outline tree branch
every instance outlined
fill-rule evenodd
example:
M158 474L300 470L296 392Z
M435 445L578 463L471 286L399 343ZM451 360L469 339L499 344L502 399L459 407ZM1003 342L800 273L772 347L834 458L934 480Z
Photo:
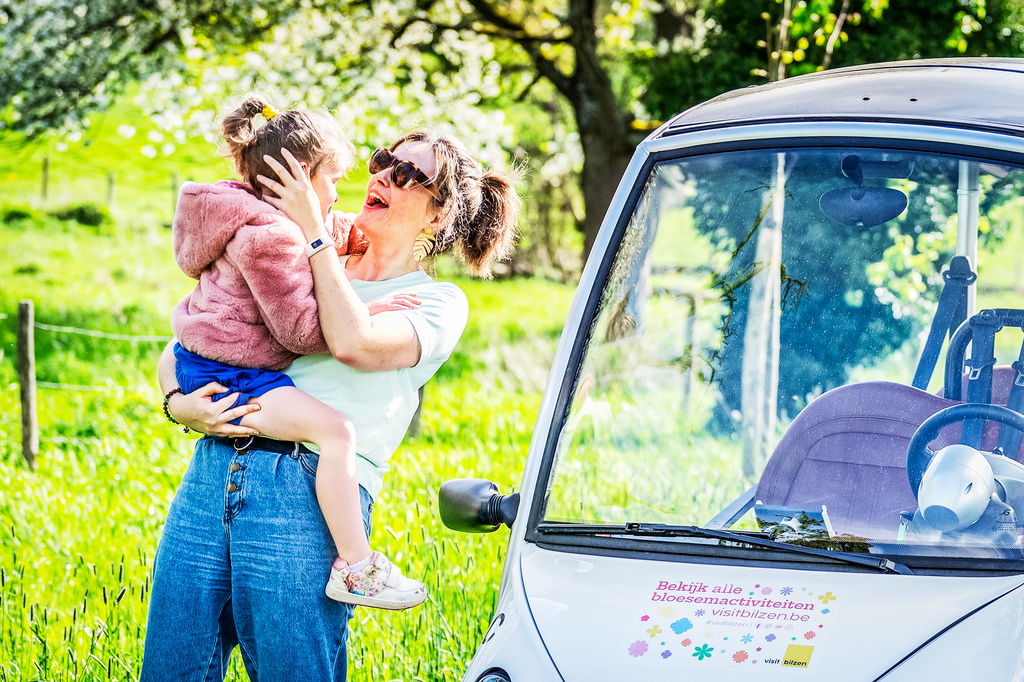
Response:
M847 16L849 7L849 0L843 0L839 16L838 16L835 27L826 44L825 55L822 62L822 70L828 70L835 44L842 30L843 25Z
M474 25L474 22L462 22L455 24L447 24L420 18L415 18L406 23L410 26L415 23L421 21L428 24L436 29L460 31L467 31L489 37L510 40L522 46L526 44L538 44L551 43L571 45L570 39L551 35L538 36L532 34L524 35L497 28L488 28Z
M528 54L541 76L548 79L561 93L572 101L576 99L572 78L564 74L553 61L542 55L539 48L541 44L548 42L557 42L565 44L575 44L571 36L564 39L553 39L553 37L541 37L530 34L524 26L501 14L485 0L468 0L470 4L481 17L499 29L503 29L508 32L504 37L520 45ZM470 28L475 32L488 35L478 28Z
M509 18L502 15L485 0L469 0L469 3L481 17L498 27L503 28L511 32L517 32L524 35L529 35L524 26L515 22Z
M396 27L392 27L392 33L390 41L391 46L395 46L397 42L405 33L410 28L416 23L421 21L432 23L417 14L413 14L408 18ZM436 4L436 0L418 0L416 4L416 9L424 14L430 11L433 5ZM372 3L366 3L368 6Z

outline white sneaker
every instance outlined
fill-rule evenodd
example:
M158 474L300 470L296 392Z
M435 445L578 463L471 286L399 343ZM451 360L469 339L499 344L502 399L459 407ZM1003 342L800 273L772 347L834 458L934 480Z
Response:
M350 570L347 562L339 558L334 563L329 581L326 586L325 593L328 597L336 601L370 607L394 610L401 610L413 607L423 603L427 596L425 586L419 581L405 577L385 556L377 551L370 554L370 562L354 573Z

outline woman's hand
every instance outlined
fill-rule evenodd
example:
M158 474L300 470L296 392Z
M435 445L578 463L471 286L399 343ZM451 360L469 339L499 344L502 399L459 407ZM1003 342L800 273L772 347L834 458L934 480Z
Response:
M263 194L264 200L283 211L302 228L308 242L322 236L325 232L324 218L321 212L319 199L313 187L308 171L287 149L282 148L281 153L288 164L288 169L268 154L263 157L267 164L278 174L279 182L258 174L256 179L270 191Z
M229 437L259 435L257 430L247 427L228 423L233 420L259 410L260 406L254 403L233 407L236 397L234 393L214 402L213 396L229 392L227 388L216 383L211 383L189 394L177 393L171 396L168 405L169 412L178 422L192 430L212 436Z

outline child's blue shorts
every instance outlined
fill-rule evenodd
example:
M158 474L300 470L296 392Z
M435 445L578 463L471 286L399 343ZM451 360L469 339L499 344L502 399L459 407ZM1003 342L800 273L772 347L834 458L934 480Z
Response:
M238 398L232 407L246 404L251 397L258 397L275 388L290 386L294 386L293 381L282 372L270 370L239 368L209 359L183 348L179 343L175 343L173 351L176 359L176 378L184 393L190 393L214 381L229 389L228 393L212 395L212 400L216 401L232 393L239 393ZM242 421L240 417L229 422L237 425Z

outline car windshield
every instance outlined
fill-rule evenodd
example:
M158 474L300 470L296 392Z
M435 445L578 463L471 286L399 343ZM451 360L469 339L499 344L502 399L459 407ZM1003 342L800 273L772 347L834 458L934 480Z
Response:
M895 149L818 147L721 152L654 162L618 243L589 330L551 466L541 526L663 524L760 532L775 540L833 550L947 557L1019 558L1024 520L1024 468L1013 460L1024 449L998 407L989 421L954 415L917 449L908 477L908 447L925 418L963 401L1024 406L1024 390L1010 365L1021 357L1021 330L990 325L975 333L968 357L952 357L947 378L945 334L927 342L933 320L942 330L983 309L1019 309L1024 283L1024 169L1004 161ZM967 271L943 277L959 248L979 275L977 286ZM982 359L993 337L996 369ZM682 545L707 539L671 538Z

